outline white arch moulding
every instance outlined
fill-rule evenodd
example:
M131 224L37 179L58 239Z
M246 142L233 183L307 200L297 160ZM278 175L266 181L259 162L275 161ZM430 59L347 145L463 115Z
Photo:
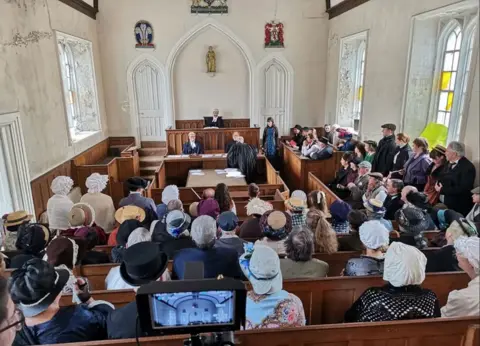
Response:
M288 131L292 126L293 104L294 76L294 71L293 67L283 54L276 52L267 55L260 61L256 68L256 95L257 95L254 115L251 123L256 124L263 128L264 124L259 124L261 109L260 97L262 94L262 90L260 90L261 84L261 74L265 67L271 63L275 63L283 69L285 73L286 79L285 111L286 124Z
M158 96L163 100L164 114L165 128L169 127L167 118L168 114L167 109L167 99L165 94L167 91L165 68L163 64L161 63L150 54L143 53L134 59L129 65L127 71L127 85L129 104L129 110L132 127L134 130L134 136L138 145L139 145L141 140L140 131L139 116L137 106L137 101L135 91L134 74L137 68L140 66L146 61L154 66L160 72L161 83L165 93Z
M173 82L174 80L174 69L176 60L184 47L188 45L191 40L204 31L211 28L225 35L239 50L245 59L249 73L249 88L248 93L249 103L248 108L250 118L254 117L255 111L255 62L252 54L248 46L227 27L212 18L209 18L190 29L176 44L171 51L167 59L166 66L166 93L168 105L166 116L166 129L170 126L174 127L175 123L175 99Z

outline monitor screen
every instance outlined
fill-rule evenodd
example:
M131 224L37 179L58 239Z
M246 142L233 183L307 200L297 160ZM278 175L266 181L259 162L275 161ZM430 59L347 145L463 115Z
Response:
M235 291L206 291L204 292L157 293L149 296L150 300L150 305L152 325L152 329L162 329L180 327L190 327L224 325L222 326L234 324L235 316Z

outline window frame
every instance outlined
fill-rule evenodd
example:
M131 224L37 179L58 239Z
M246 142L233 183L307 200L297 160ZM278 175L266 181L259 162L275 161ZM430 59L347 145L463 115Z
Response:
M93 43L88 40L65 33L60 31L54 30L56 42L57 62L61 79L60 82L62 86L62 100L64 107L66 123L66 129L70 147L103 131L102 126L102 122L100 110L98 88L93 50ZM94 95L95 95L94 100L97 117L97 130L93 131L86 131L75 133L75 119L69 119L69 115L65 83L63 78L64 74L61 60L60 59L61 52L59 47L62 41L66 42L71 41L75 41L81 44L85 44L89 46L88 52L89 51L92 73L92 79ZM75 69L73 67L72 75L72 79L75 86L75 95L77 102L74 103L77 112L81 115L82 109L79 98L79 89ZM75 56L67 43L63 44L67 47L66 54L70 54L75 67ZM73 127L69 127L71 123Z
M439 22L439 32L437 42L437 47L435 67L431 98L430 99L428 122L438 123L438 114L441 112L439 107L442 90L440 88L447 50L448 39L454 30L459 27L462 37L459 52L459 59L455 79L455 84L453 88L453 99L450 111L444 114L449 113L448 134L447 141L458 140L462 137L465 120L465 111L469 108L465 106L470 99L471 90L471 86L473 82L472 70L475 66L474 59L470 59L467 54L471 54L473 56L476 51L475 37L477 16L470 17L464 16L455 18L447 18ZM473 48L470 52L470 45L473 40ZM469 59L471 63L468 65Z

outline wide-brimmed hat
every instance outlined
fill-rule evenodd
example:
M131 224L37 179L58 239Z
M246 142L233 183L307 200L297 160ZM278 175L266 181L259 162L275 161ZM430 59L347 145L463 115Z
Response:
M386 210L383 205L383 203L381 200L375 199L369 199L364 202L364 207L369 211L376 214L381 214L386 212Z
M72 227L87 226L92 226L95 220L95 212L92 206L86 203L77 203L72 206L69 215L69 222Z
M426 218L426 214L421 210L417 208L405 208L398 210L395 214L395 219L400 227L406 232L416 235L422 232L427 230L429 224Z
M15 245L17 249L22 251L28 254L37 254L41 252L49 243L51 238L51 234L49 230L45 225L36 223L37 224L30 224L23 226L19 229L17 239Z
M265 212L260 219L259 223L264 235L273 240L281 240L286 238L292 229L292 220L291 216L287 213L282 211L275 211L273 210Z
M433 151L435 151L445 156L446 154L446 148L443 146L437 144L432 150Z
M138 228L143 227L140 221L136 220L137 219L133 219L131 220L127 220L122 223L119 228L116 237L117 244L120 246L126 246L127 242L128 242L128 238L133 231Z
M133 286L140 286L158 280L166 270L168 263L168 257L165 253L161 252L158 244L150 242L140 242L127 248L123 256L123 261L120 266L120 275L125 282Z
M292 211L293 212L300 212L304 211L307 206L305 201L299 198L293 197L285 201L285 205L287 209Z
M269 203L260 199L261 198L253 198L248 202L246 206L247 211L246 209L247 216L256 215L262 215L266 212L272 210L273 210L273 205Z
M330 207L330 214L333 216L331 217L337 221L342 222L349 220L348 219L348 215L352 208L349 204L339 200L335 200Z
M11 276L10 281L10 287L12 299L16 305L22 312L25 317L34 317L47 310L50 305L55 301L57 297L62 291L69 279L70 275L68 271L64 269L55 270L53 266L38 258L34 258L26 262L21 268L14 271Z
M215 199L209 198L199 202L198 207L198 216L207 215L215 219L217 219L217 218L220 213L220 208L218 203Z
M228 212L223 212L219 217L217 221L218 226L222 231L229 232L234 231L238 226L239 220L236 214L230 211L226 211Z
M175 210L168 213L166 217L166 228L168 233L172 236L176 238L183 234L187 230L191 223L191 217L183 212L179 210Z
M118 209L115 213L115 220L120 224L127 220L133 220L133 219L137 220L141 222L145 220L146 215L145 211L141 208L140 208L136 206L130 205Z
M29 222L33 217L34 216L29 214L25 211L21 210L22 211L17 211L7 214L6 219L4 222L4 226L7 227L12 226L16 226L26 222Z
M244 245L245 251L239 260L240 266L244 274L250 282L255 293L259 295L270 294L280 291L282 288L282 273L280 267L280 262L278 254L271 248L267 246L259 244L255 245L249 243Z

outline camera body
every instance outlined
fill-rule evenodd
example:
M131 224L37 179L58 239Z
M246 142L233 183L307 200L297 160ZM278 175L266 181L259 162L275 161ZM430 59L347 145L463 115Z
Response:
M143 333L149 336L159 336L179 334L189 334L196 337L201 333L217 333L212 336L219 337L220 333L237 331L245 323L246 301L246 289L244 283L237 280L225 278L220 280L213 279L158 282L153 282L139 288L136 298L140 326Z

